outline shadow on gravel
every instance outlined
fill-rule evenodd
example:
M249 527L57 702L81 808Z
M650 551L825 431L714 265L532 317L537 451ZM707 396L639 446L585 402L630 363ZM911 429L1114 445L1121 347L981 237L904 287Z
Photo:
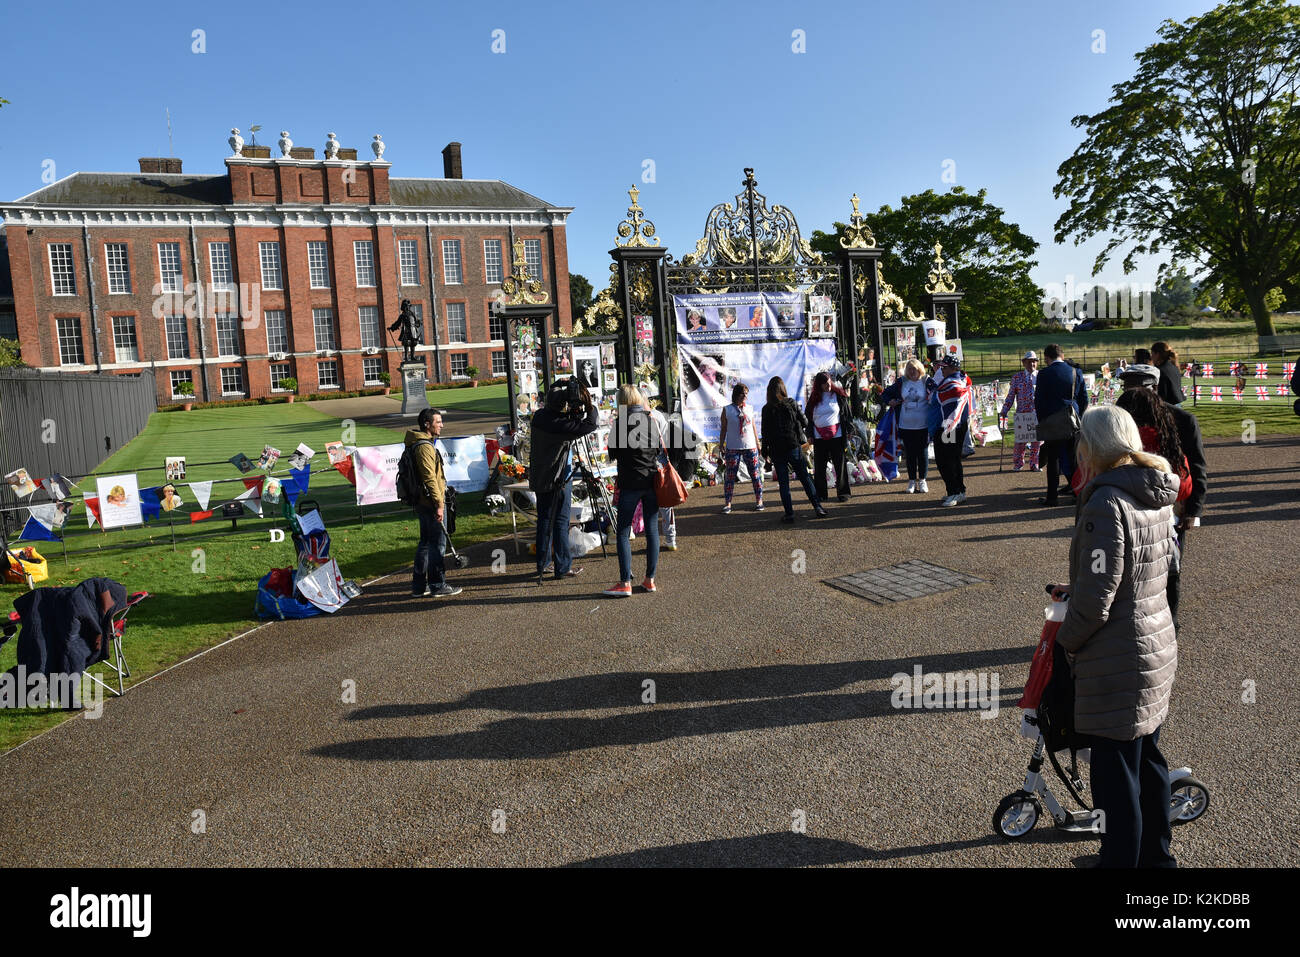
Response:
M868 862L883 862L903 858L920 857L1005 843L992 834L982 838L884 850L875 850L845 841L801 835L790 831L752 836L687 843L596 857L572 863L567 867L803 867ZM1039 835L1033 833L1024 840L1031 840Z
M893 689L840 694L825 692L861 681L884 679L900 672L910 675L917 664L923 672L972 671L982 666L1028 661L1032 647L893 661L777 666L729 671L662 675L650 672L599 675L476 692L456 702L378 706L354 711L349 720L418 718L467 708L532 712L634 707L638 710L597 717L519 717L490 722L475 730L448 734L361 739L318 747L308 752L321 757L360 761L520 760L545 758L602 747L624 747L689 737L851 720L945 713L945 709L896 708ZM659 703L652 708L641 704L642 681L654 677ZM1013 708L1022 688L998 688L997 707ZM699 701L721 703L676 707L672 704Z
M911 675L918 664L924 673L962 672L1029 662L1035 645L907 658L809 664L768 665L746 668L692 672L661 672L652 670L598 674L478 690L450 702L380 705L357 709L346 717L350 721L428 716L461 710L482 710L530 713L563 712L633 707L641 704L644 680L654 679L657 704L663 705L781 698L839 690L859 682L885 680L899 672Z

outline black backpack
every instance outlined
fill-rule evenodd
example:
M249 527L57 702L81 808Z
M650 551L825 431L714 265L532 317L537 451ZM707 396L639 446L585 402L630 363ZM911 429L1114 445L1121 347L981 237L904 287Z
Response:
M423 491L422 485L416 477L412 452L415 447L421 444L433 444L429 439L421 439L414 443L405 447L399 459L395 485L398 499L402 504L413 507L418 504L419 499Z

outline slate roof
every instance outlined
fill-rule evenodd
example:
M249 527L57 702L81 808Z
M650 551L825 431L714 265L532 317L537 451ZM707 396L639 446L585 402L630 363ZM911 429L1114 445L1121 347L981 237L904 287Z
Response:
M228 175L204 176L200 175L78 172L14 201L56 207L228 205L232 202ZM390 191L393 204L398 206L537 210L555 207L541 199L499 180L480 180L390 177Z

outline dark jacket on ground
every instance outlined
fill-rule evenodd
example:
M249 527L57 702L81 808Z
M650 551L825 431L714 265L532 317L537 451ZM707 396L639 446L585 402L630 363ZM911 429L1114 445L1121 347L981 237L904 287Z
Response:
M642 490L652 488L657 472L662 437L647 410L639 406L621 406L610 432L609 455L617 464L617 483L619 490Z
M22 628L17 645L17 661L26 668L28 674L63 675L77 674L108 656L112 614L126 607L127 595L124 586L108 578L91 578L73 587L42 587L18 596L13 603L21 618ZM107 615L101 603L101 595L105 591L110 596Z
M1170 509L1178 494L1178 476L1137 465L1117 467L1094 477L1080 493L1070 557L1070 603L1056 640L1071 656L1075 688L1075 720L1077 732L1128 742L1156 731L1165 719L1177 665L1177 641L1166 594L1167 580L1177 556Z
M1169 403L1177 405L1183 403L1186 398L1181 386L1181 372L1176 363L1167 359L1163 365L1157 367L1160 375L1157 387L1157 392L1160 398Z
M1182 504L1182 515L1189 517L1199 516L1202 511L1208 483L1208 472L1201 432L1196 416L1188 411L1173 405L1166 405L1175 422L1180 443L1188 464L1192 485L1191 493Z
M594 405L584 417L559 413L547 408L540 409L532 416L530 432L529 487L533 492L546 494L564 486L572 476L570 450L573 440L596 431L599 425L598 411Z
M446 500L446 484L442 458L429 434L419 429L411 429L406 432L404 443L407 448L411 448L414 468L414 476L422 490L416 505L423 508L437 509Z
M1050 363L1038 372L1035 389L1035 411L1040 422L1065 408L1073 397L1080 418L1089 404L1082 372L1068 361L1061 360ZM1073 390L1071 384L1072 376L1074 381Z
M806 415L793 400L788 397L775 403L765 403L761 416L761 453L764 458L775 460L785 458L791 450L801 447L806 441L809 428Z

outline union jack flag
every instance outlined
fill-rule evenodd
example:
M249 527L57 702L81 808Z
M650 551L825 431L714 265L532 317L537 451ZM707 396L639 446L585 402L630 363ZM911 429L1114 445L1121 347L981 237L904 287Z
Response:
M1202 368L1202 376L1205 378L1214 378L1214 367L1212 363L1205 363Z
M1243 400L1243 390L1234 386L1233 389L1233 396L1234 400L1241 401Z
M1284 375L1288 380L1295 374L1296 362L1289 362L1284 364Z
M1195 398L1201 398L1205 396L1204 386L1198 385L1195 388Z
M1269 401L1269 394L1267 386L1256 387L1257 397L1259 401Z
M1243 364L1237 360L1230 363L1229 370L1230 375L1235 376L1243 375Z
M1222 387L1216 387L1218 386L1212 388L1212 402L1222 402Z
M1255 369L1255 378L1268 378L1268 363L1257 363Z
M1182 370L1182 377L1186 378L1191 377L1192 373L1193 366L1191 362L1185 364Z
M1276 388L1276 394L1282 396L1287 396L1289 393L1289 386L1285 383L1279 383Z

